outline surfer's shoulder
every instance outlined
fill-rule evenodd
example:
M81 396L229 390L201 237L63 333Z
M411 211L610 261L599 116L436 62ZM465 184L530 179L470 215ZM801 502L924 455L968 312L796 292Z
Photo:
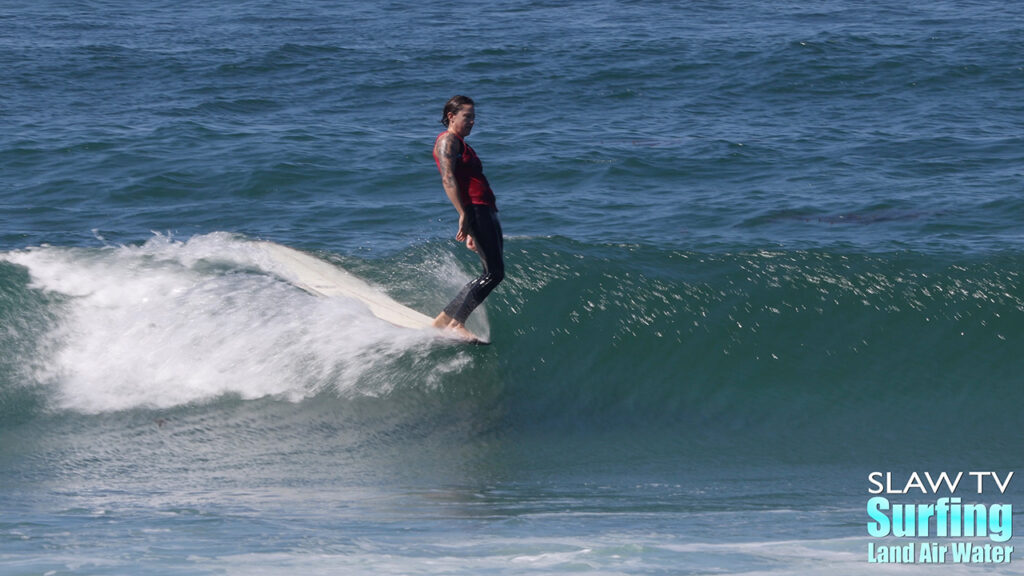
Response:
M462 143L460 138L449 131L445 131L440 134L437 139L435 144L435 148L438 156L452 158L458 157L462 151Z

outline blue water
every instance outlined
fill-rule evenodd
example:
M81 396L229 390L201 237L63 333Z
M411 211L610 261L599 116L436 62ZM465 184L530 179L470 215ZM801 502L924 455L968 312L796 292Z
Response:
M89 1L7 2L0 10L0 566L0 574L874 574L894 567L868 563L867 544L906 544L868 537L869 472L959 471L1022 471L1020 356L1024 326L1024 104L1024 13L1011 3L521 1L504 3L148 2ZM507 278L471 320L494 344L465 348L380 323L354 300L316 298L283 281L259 250L264 240L299 248L359 275L401 301L432 316L477 271L477 258L453 241L456 222L430 155L443 103L460 92L476 99L478 120L470 139L496 192L506 239ZM1021 563L900 566L901 574L1022 573ZM1016 478L1007 491L959 492L965 502L1024 504ZM936 503L932 494L891 497L896 502Z

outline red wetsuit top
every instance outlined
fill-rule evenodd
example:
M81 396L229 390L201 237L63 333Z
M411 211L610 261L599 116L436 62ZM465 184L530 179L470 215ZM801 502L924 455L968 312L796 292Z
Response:
M461 136L452 132L454 136L458 138L462 144L462 152L457 159L454 167L455 177L460 190L467 194L471 204L489 206L496 210L496 201L492 190L482 170L482 163L476 153L464 140ZM436 154L435 146L434 158L440 172L440 161ZM438 135L438 139L449 132L445 131Z

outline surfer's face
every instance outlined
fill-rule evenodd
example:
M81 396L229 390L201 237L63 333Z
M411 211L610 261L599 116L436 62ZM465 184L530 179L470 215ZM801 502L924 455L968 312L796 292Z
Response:
M449 129L453 131L462 137L469 136L475 122L475 107L472 105L463 105L457 112L449 114Z

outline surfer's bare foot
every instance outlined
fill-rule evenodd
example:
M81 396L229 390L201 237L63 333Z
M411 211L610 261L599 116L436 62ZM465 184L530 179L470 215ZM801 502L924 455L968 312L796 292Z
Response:
M451 317L442 311L434 320L433 325L436 328L453 333L458 338L473 342L477 342L481 340L466 328L465 325Z
M450 323L455 320L443 311L434 319L433 324L432 324L434 328L442 329L447 328Z
M466 328L463 324L454 321L445 329L457 335L458 337L468 341L475 342L480 341L480 339Z

